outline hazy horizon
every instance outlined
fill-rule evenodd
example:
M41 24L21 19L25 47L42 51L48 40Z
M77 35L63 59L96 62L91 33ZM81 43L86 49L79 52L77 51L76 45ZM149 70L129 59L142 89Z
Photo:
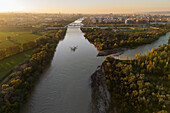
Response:
M116 1L110 0L92 0L94 1L88 0L84 1L76 0L68 0L70 1L64 0L35 0L37 1L31 0L13 0L9 2L9 1L2 0L0 6L0 12L23 12L42 13L84 13L88 14L103 13L131 13L146 12L165 11L170 11L170 1L168 0L145 0L141 1L137 0L114 0Z

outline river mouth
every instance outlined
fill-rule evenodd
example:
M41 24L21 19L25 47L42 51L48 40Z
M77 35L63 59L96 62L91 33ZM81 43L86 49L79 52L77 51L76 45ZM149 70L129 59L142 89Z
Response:
M97 57L98 51L93 45L86 40L79 26L74 27L68 27L66 35L64 40L60 41L58 45L53 59L50 66L44 73L41 77L39 81L36 85L27 104L21 109L21 113L88 113L92 112L91 107L91 93L90 80L91 76L95 71L99 65L101 65L105 58L106 57ZM148 49L155 48L161 44L166 44L170 35L168 32L167 35L160 38L157 42L158 43L162 38L162 42L157 45L153 44L147 48L148 44L143 47L143 51ZM132 57L135 52L141 52L141 45L140 48L132 49L131 54L129 50L124 52L120 57L124 56L129 55L129 53ZM77 50L73 51L69 48L77 46ZM75 23L81 23L82 19L75 21Z

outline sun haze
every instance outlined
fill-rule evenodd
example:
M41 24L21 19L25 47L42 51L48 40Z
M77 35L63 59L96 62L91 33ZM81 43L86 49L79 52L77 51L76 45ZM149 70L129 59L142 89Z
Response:
M136 12L158 11L169 11L170 9L170 1L168 0L123 0L83 0L85 1L79 0L9 0L1 0L0 7L0 12L36 12L55 13L59 12L64 13L130 13L135 11Z

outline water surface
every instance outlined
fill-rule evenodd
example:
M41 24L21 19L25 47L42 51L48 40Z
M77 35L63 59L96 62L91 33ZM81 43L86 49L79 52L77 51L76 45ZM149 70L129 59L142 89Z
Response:
M119 56L114 58L125 59L127 59L127 55L128 56L130 60L130 58L134 59L136 54L145 54L151 51L151 49L154 49L161 45L166 44L168 44L168 41L170 36L170 32L169 32L165 35L160 37L159 39L154 42L153 43L140 46L138 46L138 47L134 49L130 49L126 51L122 54Z
M99 64L100 66L106 57L95 57L98 53L97 49L85 39L84 34L81 32L80 27L68 27L68 29L64 40L60 41L56 50L54 57L50 66L41 77L35 88L32 93L30 98L27 104L21 109L21 113L91 113L91 98L90 77L96 69ZM151 49L159 46L168 42L168 37L170 36L170 32L167 35L162 37L154 43L138 47L138 48L129 50L124 52L119 58L124 58L128 55L133 57L137 53L143 53ZM78 48L74 51L69 48L75 46ZM82 19L75 21L75 23L81 23Z
M79 27L69 27L68 29L64 40L59 42L59 44L57 48L53 59L51 65L43 75L37 84L34 91L33 91L30 99L28 102L21 111L21 113L87 113L91 112L91 89L89 83L90 85L90 77L95 70L96 70L97 66L101 64L104 59L105 58L97 58L96 56L98 53L97 49L84 38L84 34L81 31ZM73 51L69 48L72 47L77 45L77 50ZM77 23L82 22L80 21L76 21Z

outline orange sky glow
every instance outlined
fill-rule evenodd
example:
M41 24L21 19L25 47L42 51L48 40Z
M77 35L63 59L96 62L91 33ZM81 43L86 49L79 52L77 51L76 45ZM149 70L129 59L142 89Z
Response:
M170 0L125 0L88 0L84 1L76 0L9 0L0 0L0 12L27 12L46 13L91 13L132 13L139 12L158 11L170 11Z

